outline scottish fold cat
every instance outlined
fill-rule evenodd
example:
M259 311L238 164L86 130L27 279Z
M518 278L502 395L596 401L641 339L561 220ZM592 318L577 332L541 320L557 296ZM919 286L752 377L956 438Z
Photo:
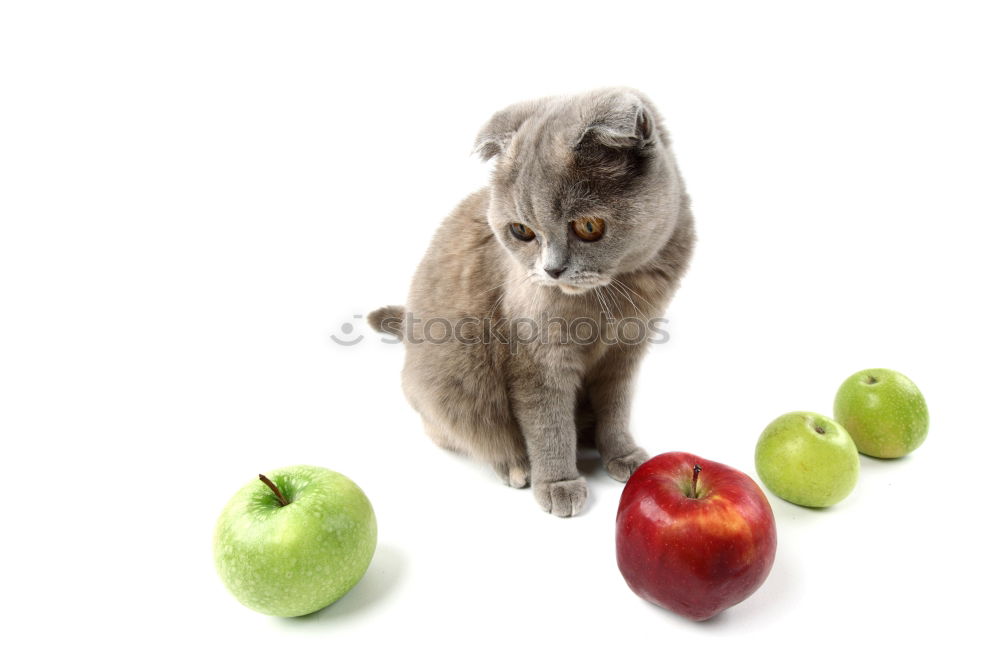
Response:
M489 462L504 482L518 489L530 485L542 509L563 518L579 513L587 500L587 486L577 467L577 446L594 445L611 477L624 482L648 456L629 433L629 415L633 381L655 323L662 314L689 262L695 240L689 201L659 114L644 95L632 89L616 88L517 103L494 114L479 133L475 149L484 160L496 159L490 185L466 198L442 223L414 276L406 305L381 308L368 316L372 327L403 338L406 352L402 386L409 401L422 416L427 434L439 445Z

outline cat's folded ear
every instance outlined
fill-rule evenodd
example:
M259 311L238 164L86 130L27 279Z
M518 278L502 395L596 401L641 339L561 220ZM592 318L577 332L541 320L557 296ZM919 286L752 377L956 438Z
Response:
M644 148L655 142L656 136L654 116L652 112L638 95L628 91L614 91L602 95L594 100L593 106L585 112L585 124L576 142L576 148L594 144L610 148Z
M496 156L504 152L515 134L525 120L539 112L548 99L539 99L514 104L500 111L496 112L480 131L477 137L474 150L484 161Z

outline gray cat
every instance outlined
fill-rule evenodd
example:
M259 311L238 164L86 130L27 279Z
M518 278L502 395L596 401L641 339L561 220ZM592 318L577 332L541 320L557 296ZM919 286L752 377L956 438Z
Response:
M615 88L515 104L495 114L478 135L476 150L484 160L498 157L489 187L468 196L441 225L414 277L406 306L384 307L368 315L373 328L403 338L407 350L402 384L407 398L423 418L427 434L440 446L488 461L507 484L517 489L530 485L544 510L563 517L579 514L587 499L587 485L577 469L577 445L594 444L609 475L622 482L648 457L629 434L629 413L633 380L655 319L661 316L689 262L695 239L688 198L659 115L646 97L635 90ZM626 342L622 322L642 325L639 343L633 333Z

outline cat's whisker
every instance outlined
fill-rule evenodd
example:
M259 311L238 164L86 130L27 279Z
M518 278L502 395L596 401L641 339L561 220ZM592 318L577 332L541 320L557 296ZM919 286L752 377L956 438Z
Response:
M658 310L658 307L640 294L640 293L633 288L628 286L626 283L619 279L613 278L612 282L616 284L630 292L635 296L647 304L655 310Z
M499 306L505 294L501 293L499 297L496 300L493 306L488 313L486 319L491 320L495 311Z
M601 293L601 288L597 288L593 290L597 298L600 303L602 312L607 315L607 316L610 321L614 321L615 319L608 306L607 305L607 301Z
M612 313L607 295L599 285L595 290L598 294L609 320L613 320L614 318Z
M473 298L476 298L490 292L500 288L504 286L505 282L501 282L495 286L490 288L474 294Z
M485 290L475 295L474 298L484 295L489 292L494 291L510 284L520 279L522 281L528 277L530 277L530 274L522 276L517 276L503 280L495 286L491 288Z
M624 315L623 311L619 304L615 295L612 291L608 290L606 294L618 313L619 318L622 318Z
M626 298L635 310L636 315L640 315L641 311L640 310L633 299L629 296L628 292L624 291L621 286L616 283L616 280L612 279L608 286L614 289Z

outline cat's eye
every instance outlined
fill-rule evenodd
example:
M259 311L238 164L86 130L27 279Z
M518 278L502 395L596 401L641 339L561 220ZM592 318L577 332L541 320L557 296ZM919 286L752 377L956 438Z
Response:
M595 217L582 217L572 221L571 225L574 232L580 239L590 243L598 240L605 234L605 220Z
M519 223L514 223L510 225L510 229L513 236L518 239L525 242L533 240L535 237L535 233L530 228L523 224Z

